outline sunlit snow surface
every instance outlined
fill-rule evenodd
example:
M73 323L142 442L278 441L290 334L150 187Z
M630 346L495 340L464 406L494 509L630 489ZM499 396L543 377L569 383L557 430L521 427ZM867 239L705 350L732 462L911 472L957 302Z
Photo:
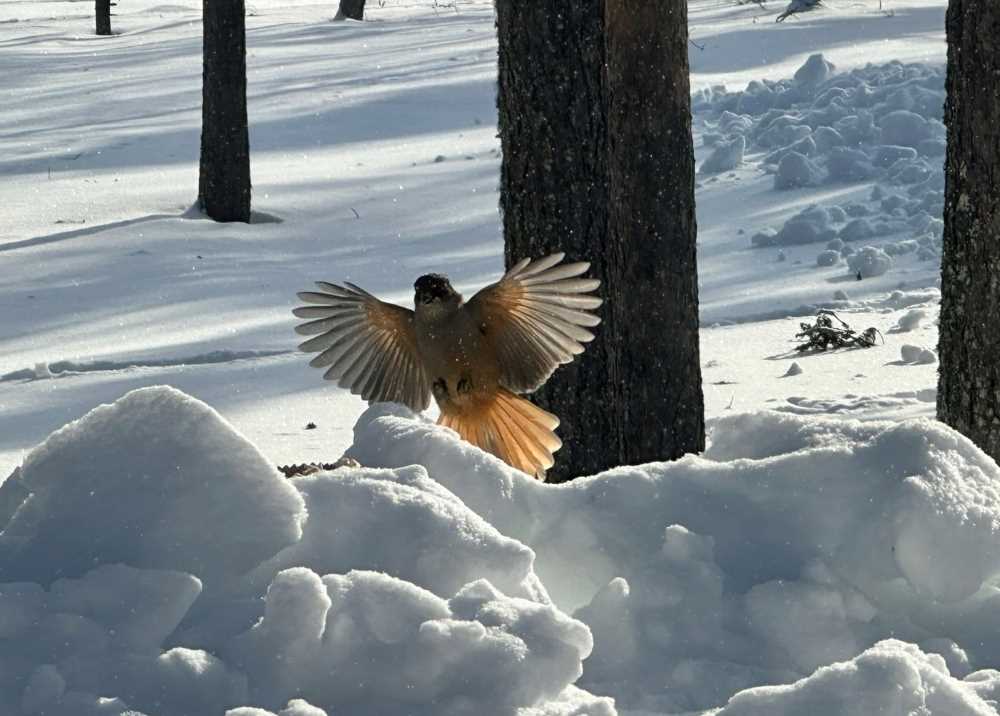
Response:
M711 447L703 458L617 471L562 487L539 485L398 407L372 407L324 383L295 350L293 295L316 279L348 280L405 305L417 274L445 271L467 295L501 273L493 9L487 1L370 3L368 23L331 23L331 5L263 0L248 6L248 62L255 224L217 225L193 215L200 125L200 5L138 1L116 5L115 38L92 36L92 5L79 2L0 3L0 202L0 478L21 467L0 493L0 714L65 714L322 714L710 714L981 714L1000 696L1000 643L997 639L998 468L963 439L930 421L936 386L939 157L934 157L944 56L944 0L841 3L775 25L779 8L704 0L690 2L696 157L700 165L723 142L743 144L742 164L697 178L703 370ZM830 177L860 155L831 152L815 120L801 149L818 170L811 187L775 189L781 154L805 136L803 116L831 100L821 85L768 106L753 103L760 91L796 89L796 71L818 51L833 66L827 79L869 92L843 97L840 130L849 135L868 111L879 131L853 145L874 167ZM855 329L878 328L887 341L874 349L801 356L790 339L820 306L833 309ZM273 464L336 459L347 448L367 468L282 480ZM889 270L857 282L849 253L866 248ZM133 394L50 436L53 431L137 387L174 385ZM918 116L886 130L881 120L897 108ZM781 233L794 241L754 247L753 236ZM814 58L801 82L827 67Z
M705 456L616 470L561 486L544 485L459 440L452 432L397 406L375 405L360 417L350 454L366 466L286 480L213 409L170 387L133 391L53 433L0 488L6 526L0 538L0 706L5 714L207 714L247 705L278 711L298 698L330 714L613 714L618 709L675 714L724 707L723 714L988 714L1000 688L1000 639L993 628L1000 614L994 583L1000 572L1000 468L964 438L933 421L858 421L760 412L717 421Z

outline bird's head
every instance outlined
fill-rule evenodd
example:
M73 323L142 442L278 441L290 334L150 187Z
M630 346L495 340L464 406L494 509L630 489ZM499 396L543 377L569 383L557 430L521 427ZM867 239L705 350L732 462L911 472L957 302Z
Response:
M417 308L425 307L458 305L461 301L462 297L452 286L446 276L439 274L427 274L418 278L414 284L415 294L414 302Z

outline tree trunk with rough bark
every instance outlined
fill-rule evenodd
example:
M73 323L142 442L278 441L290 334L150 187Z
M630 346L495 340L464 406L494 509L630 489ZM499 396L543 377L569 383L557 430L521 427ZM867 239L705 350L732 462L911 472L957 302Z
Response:
M591 261L591 275L602 280L602 293L609 289L609 267L605 250L608 215L608 196L606 154L607 132L603 79L604 49L602 0L496 0L496 12L499 46L498 114L502 151L500 204L502 211L507 267L524 257L541 257L561 250L572 260ZM579 475L591 474L617 464L621 431L616 412L607 404L617 394L609 377L615 355L614 333L607 328L608 302L599 311L606 322L596 329L596 338L573 363L560 367L531 400L560 417L559 433L564 444L547 479L559 482Z
M498 0L496 5L499 42L499 125L502 149L501 198L507 264L559 251L592 263L591 274L602 280L603 305L596 339L572 364L559 368L532 400L560 417L564 445L548 478L557 482L619 465L674 458L704 449L704 421L699 358L695 242L693 155L690 122L686 11L683 0L644 0L626 9L623 0L535 0Z
M250 222L251 206L251 191L246 89L245 31L245 0L203 0L203 101L199 190L199 205L209 217L218 221Z
M339 9L335 19L344 19L363 20L363 16L365 7L365 0L340 0Z
M112 35L111 22L111 0L95 0L96 30L96 35Z
M623 432L621 464L677 459L687 453L701 453L705 447L704 410L700 361L693 145L691 127L686 0L605 0L606 12L610 211L607 247L613 261L612 278L617 284L610 297L609 327L620 350L617 389Z
M996 312L1000 297L1000 130L1000 7L995 0L951 0L947 13L948 64L945 121L948 129L939 346L940 365L937 407L938 417L973 440L976 444L995 459L1000 461L1000 325Z

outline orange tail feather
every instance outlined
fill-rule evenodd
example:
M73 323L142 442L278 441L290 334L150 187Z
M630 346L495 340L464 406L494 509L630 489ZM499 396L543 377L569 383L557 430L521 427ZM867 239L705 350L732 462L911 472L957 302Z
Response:
M465 440L498 457L510 465L541 480L545 480L545 473L554 463L553 453L561 447L561 440L553 432L559 423L558 418L505 389L501 389L498 393L459 405L450 402L441 405L439 423L454 430Z

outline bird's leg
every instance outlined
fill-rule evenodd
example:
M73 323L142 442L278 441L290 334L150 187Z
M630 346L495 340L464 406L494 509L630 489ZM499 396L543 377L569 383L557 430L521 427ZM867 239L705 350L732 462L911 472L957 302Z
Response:
M437 378L432 385L432 393L436 401L440 403L448 399L449 397L449 393L447 383L444 378Z

